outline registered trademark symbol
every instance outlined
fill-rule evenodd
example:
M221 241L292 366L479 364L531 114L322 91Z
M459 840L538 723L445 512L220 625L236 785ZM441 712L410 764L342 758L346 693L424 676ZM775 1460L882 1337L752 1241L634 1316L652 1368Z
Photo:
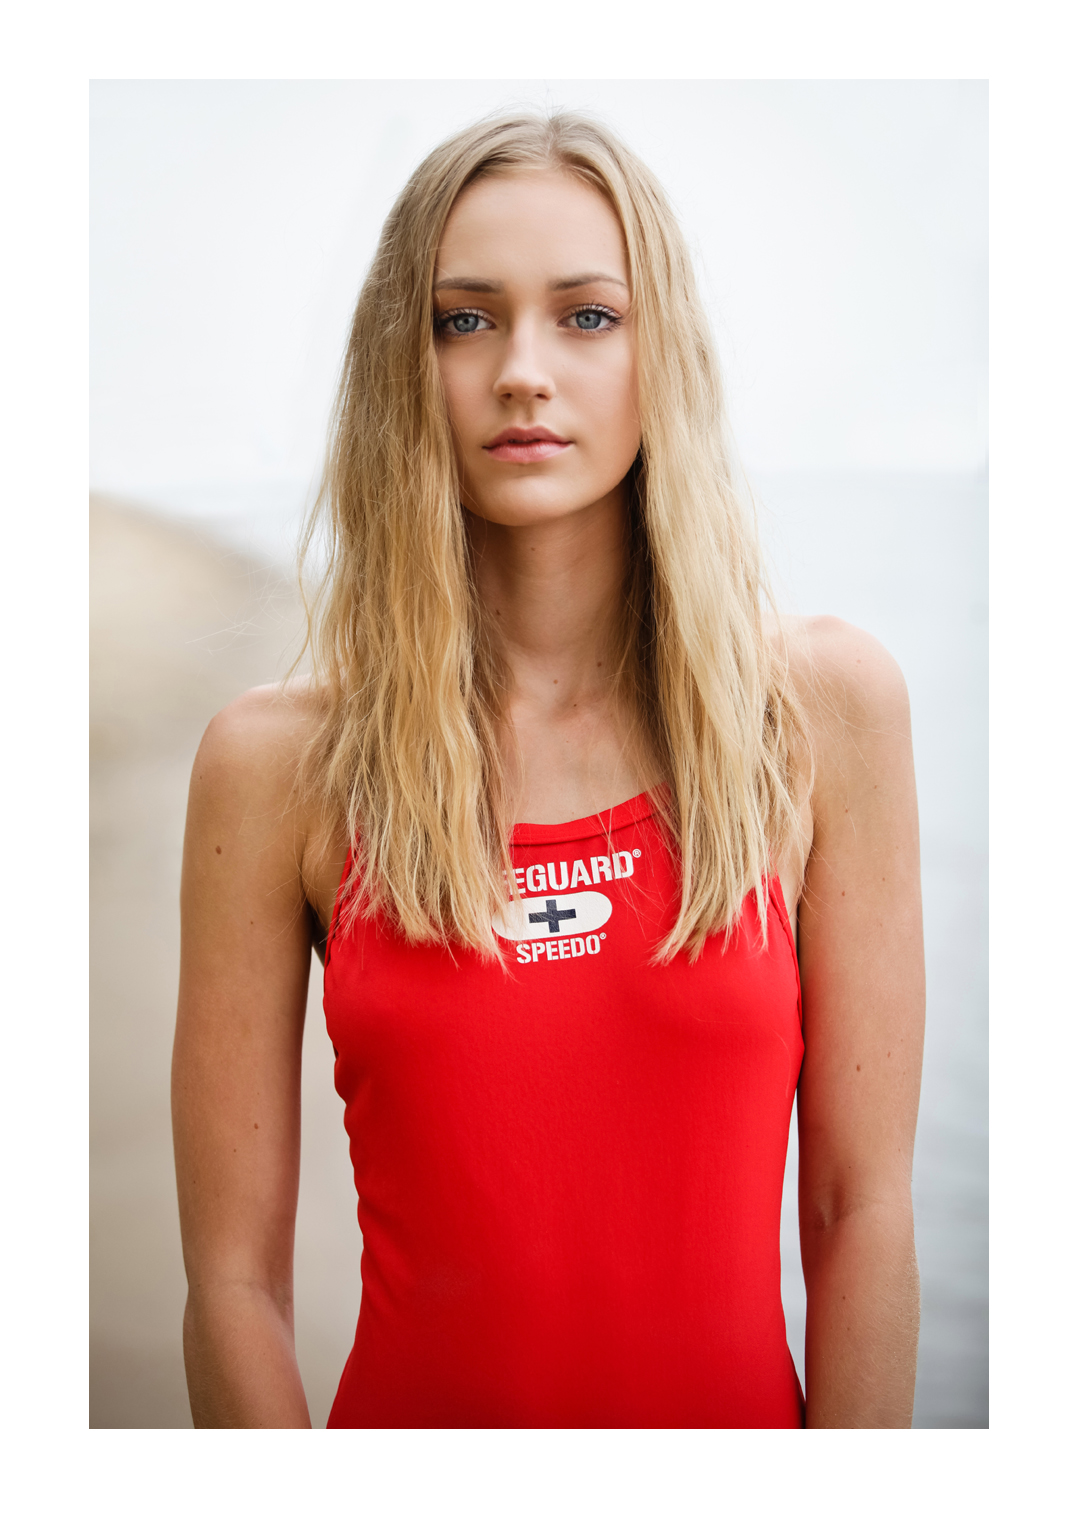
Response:
M605 940L606 936L606 932L601 932L599 935L601 940Z
M637 858L641 857L641 851L638 847L633 849L633 857Z

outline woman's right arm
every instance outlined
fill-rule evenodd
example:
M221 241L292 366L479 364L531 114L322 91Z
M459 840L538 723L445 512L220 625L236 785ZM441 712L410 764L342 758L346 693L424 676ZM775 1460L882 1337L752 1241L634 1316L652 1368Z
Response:
M191 781L182 875L182 942L179 1001L172 1074L172 1101L180 1218L189 1291L184 1321L184 1352L193 1420L200 1427L309 1427L309 1415L295 1355L292 1304L292 1258L299 1171L301 1047L311 949L310 919L302 882L303 828L292 801L292 781L302 728L300 704L269 689L251 691L212 720L199 749Z

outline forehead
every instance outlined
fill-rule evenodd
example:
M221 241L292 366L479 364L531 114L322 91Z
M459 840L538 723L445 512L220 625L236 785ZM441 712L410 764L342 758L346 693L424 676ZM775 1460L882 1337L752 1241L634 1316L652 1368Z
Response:
M627 281L627 258L622 230L615 211L603 194L581 179L562 170L535 168L500 172L481 178L467 188L455 202L443 232L436 263L437 274L452 276L466 274L490 278L524 277L528 272L548 279L573 275L579 268L596 269Z

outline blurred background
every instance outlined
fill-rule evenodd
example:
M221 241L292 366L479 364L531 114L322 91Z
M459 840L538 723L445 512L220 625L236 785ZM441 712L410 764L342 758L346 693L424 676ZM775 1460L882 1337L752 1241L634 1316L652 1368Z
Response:
M914 1181L923 1305L915 1426L987 1426L987 90L982 82L447 81L381 82L100 82L90 86L91 1000L91 1424L100 1427L190 1426L180 1346L184 1291L170 1140L168 1082L178 965L178 883L186 792L195 747L210 716L245 687L279 677L299 649L302 618L293 575L298 524L315 482L350 313L387 209L419 159L450 131L504 105L569 106L602 115L661 177L688 235L725 368L729 415L759 506L777 600L789 612L837 614L875 633L901 663L912 700L921 825L929 1023ZM357 1210L314 964L305 1037L302 1171L296 1249L296 1336L314 1424L323 1425L353 1334L360 1297ZM795 1136L791 1135L783 1212L783 1291L790 1342L803 1379L804 1293L795 1234Z

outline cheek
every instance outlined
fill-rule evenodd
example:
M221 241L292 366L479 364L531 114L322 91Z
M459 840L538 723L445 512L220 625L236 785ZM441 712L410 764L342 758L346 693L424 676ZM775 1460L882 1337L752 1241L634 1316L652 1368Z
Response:
M472 429L479 415L480 386L470 366L452 361L456 354L439 355L438 364L443 393L451 426L462 440Z
M639 395L635 362L630 354L616 364L607 366L584 387L593 420L598 424L600 434L615 453L627 451L631 460L640 444Z

